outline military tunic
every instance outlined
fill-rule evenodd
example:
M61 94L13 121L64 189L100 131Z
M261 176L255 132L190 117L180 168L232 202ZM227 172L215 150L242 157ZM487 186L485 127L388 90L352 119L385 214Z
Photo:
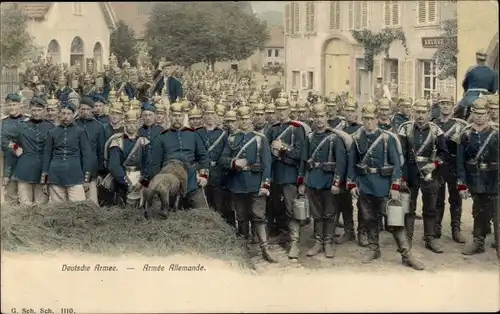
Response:
M2 119L1 131L2 137L2 142L3 162L3 176L9 178L10 178L15 167L18 159L16 155L8 148L9 140L5 135L13 133L18 128L18 124L28 118L26 115L20 114L17 116L7 116Z
M92 155L90 162L90 171L91 179L95 179L98 175L104 171L104 155L105 135L104 126L98 121L94 118L89 120L85 119L79 119L75 121L77 125L86 131L87 133Z
M104 115L97 115L95 116L96 120L102 124L103 124L106 128L108 124L109 126L109 117L110 116L102 114Z
M334 129L338 129L343 130L345 127L347 123L344 117L336 117L333 119L329 119L328 122L329 126Z
M182 99L184 95L183 96L183 91L182 84L179 79L170 76L167 80L167 86L168 96L171 104L177 101L177 99Z
M64 86L61 90L61 88L56 89L55 96L59 101L63 102L68 101L69 97L69 95L73 90L67 86Z
M391 132L397 133L399 129L400 125L408 121L409 121L409 117L403 114L398 112L393 116L391 124L392 124Z
M144 126L140 127L138 132L138 136L147 138L149 142L145 149L145 163L141 170L141 176L147 181L151 180L162 168L163 148L159 136L164 130L161 126L154 124L151 126Z
M139 94L138 95L139 90L134 86L130 83L129 82L125 85L124 90L125 94L131 99L138 98Z

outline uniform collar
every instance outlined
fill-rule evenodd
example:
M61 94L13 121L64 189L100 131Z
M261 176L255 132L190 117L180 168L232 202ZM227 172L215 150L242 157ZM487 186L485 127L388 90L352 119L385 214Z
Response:
M422 130L426 130L430 128L430 124L428 121L424 126L420 127L415 121L414 126L414 128L417 129Z

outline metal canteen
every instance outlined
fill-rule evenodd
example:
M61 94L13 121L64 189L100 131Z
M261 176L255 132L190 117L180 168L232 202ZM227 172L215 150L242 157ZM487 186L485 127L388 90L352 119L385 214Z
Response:
M401 201L390 199L386 204L386 208L387 222L388 226L397 227L404 227L405 217L404 207Z
M310 218L309 202L306 196L298 196L297 198L293 200L293 215L296 220L302 221L306 220Z

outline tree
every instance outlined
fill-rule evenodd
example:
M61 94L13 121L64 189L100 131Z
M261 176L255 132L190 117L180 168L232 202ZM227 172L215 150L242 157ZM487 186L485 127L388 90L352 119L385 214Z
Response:
M439 46L433 56L436 66L439 71L438 78L443 80L449 77L456 78L457 70L457 60L458 50L456 38L457 34L457 19L452 19L443 21L443 33L441 36L445 37L443 44Z
M163 57L182 66L189 66L198 62L207 62L212 68L216 61L242 60L250 57L257 49L262 48L269 35L266 23L261 21L253 15L248 14L240 2L167 2L156 4L150 16L146 29L146 36L150 50L150 54L156 61Z
M374 33L368 29L361 30L352 30L351 33L356 41L364 46L364 54L365 68L368 70L369 74L370 95L372 95L371 81L374 63L374 58L384 51L387 57L388 57L390 47L393 42L397 40L400 40L405 49L405 53L408 54L408 49L406 43L406 38L404 32L399 29L384 29L378 33Z
M124 22L121 19L117 24L116 29L112 32L111 36L110 47L111 52L117 57L118 64L121 65L126 59L132 66L136 66L136 60L138 52L137 49L137 43L134 30L131 28Z
M28 59L36 59L38 51L34 43L34 38L27 32L27 17L17 5L13 5L6 8L2 7L0 21L1 19L1 25L0 48L1 53L0 64L0 69L6 66L18 66Z

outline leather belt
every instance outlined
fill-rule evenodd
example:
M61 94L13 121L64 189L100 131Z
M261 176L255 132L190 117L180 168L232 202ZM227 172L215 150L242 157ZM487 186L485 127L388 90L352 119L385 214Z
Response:
M377 174L379 171L379 169L377 168L365 168L365 171L370 174Z
M428 157L416 156L415 159L416 162L427 162L431 159Z
M125 170L128 172L140 171L140 168L138 167L132 166L129 166L125 167Z
M313 169L317 168L321 168L323 164L324 163L316 162L311 162L307 164L309 165L309 167Z
M215 167L217 164L217 162L215 161L211 161L209 165L212 167Z

